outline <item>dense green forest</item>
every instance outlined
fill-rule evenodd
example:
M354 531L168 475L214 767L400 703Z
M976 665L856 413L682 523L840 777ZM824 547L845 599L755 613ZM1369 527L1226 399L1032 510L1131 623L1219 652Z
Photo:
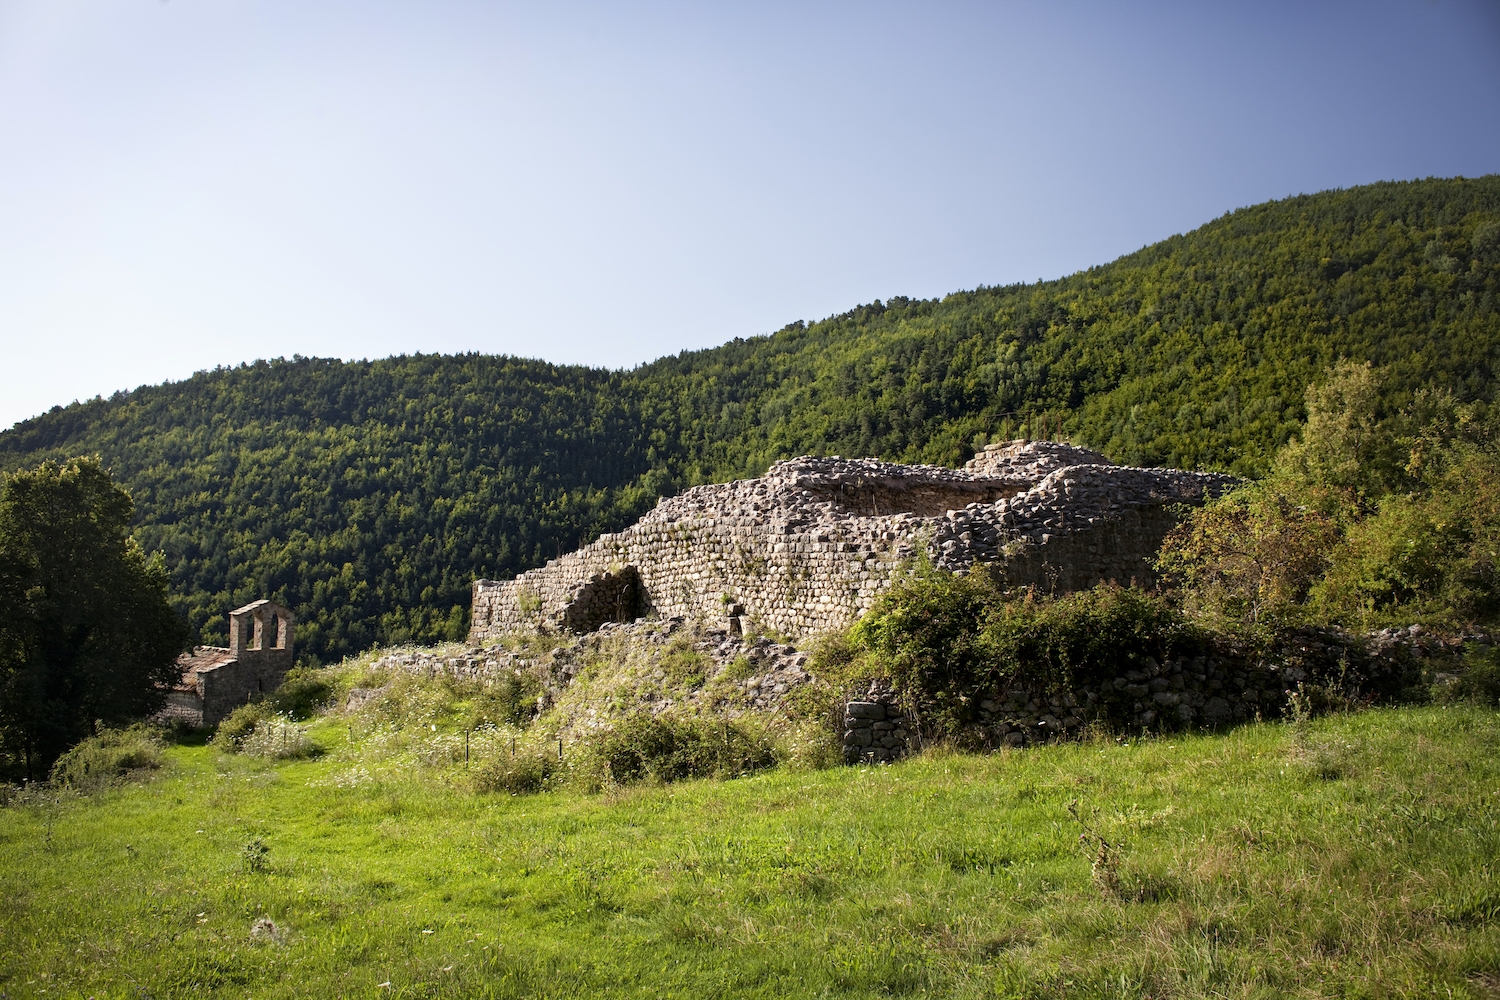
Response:
M939 300L896 299L618 372L483 355L417 356L351 363L294 357L199 373L190 379L58 408L0 434L0 469L23 469L47 458L97 453L135 498L138 541L164 553L179 605L204 641L223 641L225 610L265 595L297 609L300 648L323 662L378 643L461 635L472 578L509 576L640 516L659 496L691 484L756 474L776 459L808 452L957 464L986 440L1020 434L1069 438L1121 461L1261 473L1302 424L1305 387L1340 357L1381 365L1389 406L1400 407L1422 386L1442 386L1464 402L1492 400L1500 351L1500 177L1375 184L1250 207L1102 266L1054 281L958 292Z

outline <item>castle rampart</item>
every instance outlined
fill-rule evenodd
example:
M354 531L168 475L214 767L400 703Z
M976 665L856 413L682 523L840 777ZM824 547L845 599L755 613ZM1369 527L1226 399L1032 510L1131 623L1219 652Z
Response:
M989 446L962 470L866 460L802 458L776 463L763 478L694 488L661 502L636 524L508 581L475 581L471 640L546 626L585 633L608 621L628 620L651 613L753 625L791 637L804 637L847 625L869 608L904 564L923 552L937 565L961 573L977 562L993 567L1008 585L1063 592L1109 581L1153 583L1151 560L1175 520L1171 505L1199 502L1228 488L1234 480L1222 475L1114 466L1098 453L1050 442L1012 442Z

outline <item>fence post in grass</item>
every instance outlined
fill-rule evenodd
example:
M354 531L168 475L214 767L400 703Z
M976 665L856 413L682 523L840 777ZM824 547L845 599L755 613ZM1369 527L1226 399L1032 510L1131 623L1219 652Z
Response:
M558 748L558 760L560 763L563 759L563 742L561 737L559 737L557 742Z
M471 730L466 729L465 734L465 766L468 767L470 756L470 736Z

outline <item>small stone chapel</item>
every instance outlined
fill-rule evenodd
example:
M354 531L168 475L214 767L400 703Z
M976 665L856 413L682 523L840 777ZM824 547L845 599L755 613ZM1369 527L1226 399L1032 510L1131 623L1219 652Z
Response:
M230 612L230 643L228 647L198 646L178 659L183 671L181 679L168 694L167 704L158 717L167 720L180 720L194 726L215 725L236 708L275 690L293 664L293 629L295 618L291 611L273 601L261 599Z

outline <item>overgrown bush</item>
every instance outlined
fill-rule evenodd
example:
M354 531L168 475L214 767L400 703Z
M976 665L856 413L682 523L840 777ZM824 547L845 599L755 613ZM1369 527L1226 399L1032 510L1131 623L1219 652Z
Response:
M449 682L455 695L467 701L466 726L472 728L486 724L504 726L525 726L530 722L542 687L540 681L532 674L509 675L482 682Z
M690 688L702 687L710 666L709 658L695 647L689 639L683 636L678 636L671 640L662 650L657 659L657 665L673 681Z
M359 705L358 713L369 720L379 719L398 726L437 724L445 729L476 729L488 726L523 727L531 722L542 686L538 678L532 673L511 674L486 680L459 679L446 674L430 677L404 672L368 673L352 678L354 688L376 689L376 695Z
M164 742L157 730L144 726L134 726L123 730L101 729L98 734L85 739L63 754L53 765L50 775L52 783L86 791L99 788L134 771L159 768Z
M221 721L210 743L226 753L242 753L252 756L270 759L296 759L315 755L319 750L304 730L289 717L277 714L271 701L265 700L242 705Z
M735 777L775 765L774 750L764 737L737 723L642 713L629 717L613 728L590 737L589 748L604 765L609 779L621 785L647 780L665 782L704 777Z
M257 725L273 716L275 709L267 702L262 700L246 704L237 708L219 723L209 743L225 752L234 753L239 751L244 740L250 735Z
M814 770L835 767L843 763L843 748L839 735L839 729L825 724L821 718L802 718L785 727L777 735L774 754L778 766L798 770ZM838 714L842 715L842 702Z
M1086 688L1106 692L1094 709L1101 719L1124 722L1129 706L1113 696L1109 680L1152 659L1159 661L1203 650L1207 638L1164 599L1136 589L1108 585L1058 598L1042 598L1029 591L1019 596L1002 593L986 575L976 570L962 577L934 570L895 586L848 633L849 673L888 675L926 738L957 737L976 721L979 700L1016 682L1060 696Z
M1399 411L1389 409L1380 394L1381 371L1345 361L1329 369L1323 382L1307 390L1308 420L1300 437L1279 454L1276 477L1243 486L1188 513L1164 544L1158 565L1190 614L1212 627L1246 632L1262 640L1278 629L1297 624L1333 624L1364 629L1418 622L1449 631L1500 618L1500 411L1480 403L1464 404L1443 390L1419 389Z
M1169 586L1177 587L1188 612L1212 627L1261 635L1305 620L1309 594L1322 577L1353 510L1353 494L1281 478L1243 485L1187 513L1165 539L1156 566Z
M300 720L308 718L327 704L334 694L334 683L328 671L298 667L289 671L279 686L269 699L275 710L291 718Z
M1491 707L1500 706L1500 647L1470 647L1464 658L1463 670L1451 684L1447 685L1438 692L1444 701L1469 701Z
M514 795L536 794L560 785L565 774L561 761L547 751L531 747L516 753L494 758L475 768L473 783L477 790L487 792L502 792Z

